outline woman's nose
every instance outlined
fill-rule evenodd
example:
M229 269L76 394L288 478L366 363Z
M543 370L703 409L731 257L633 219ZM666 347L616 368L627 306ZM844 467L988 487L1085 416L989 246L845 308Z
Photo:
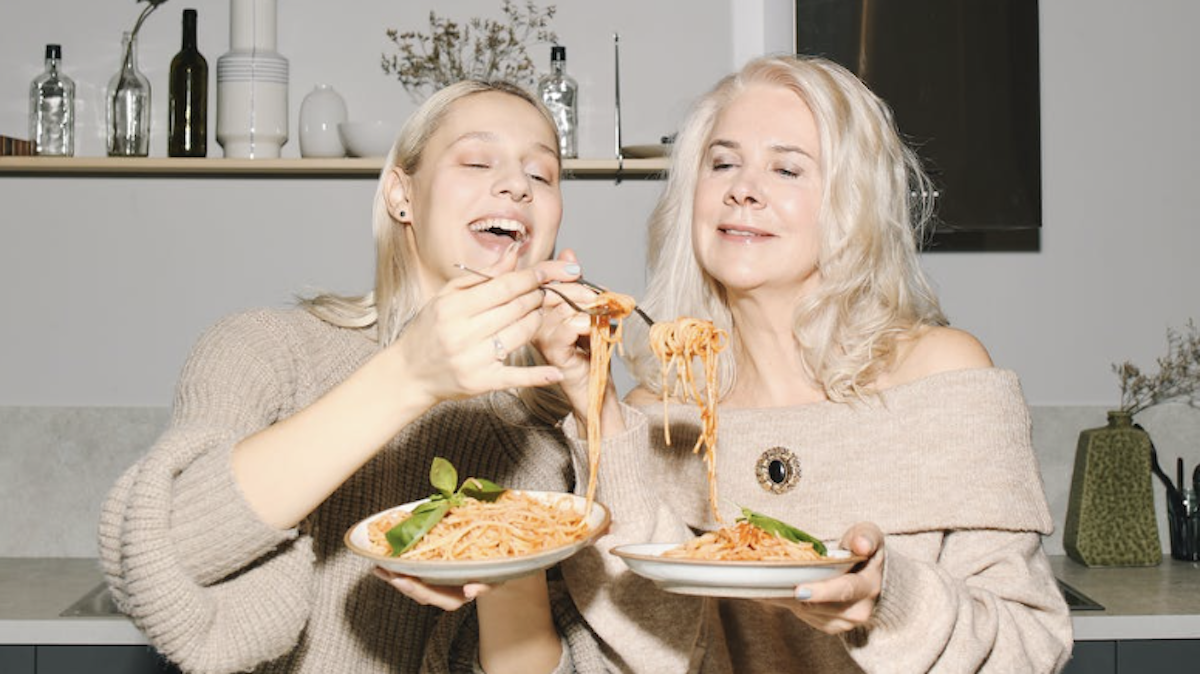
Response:
M507 196L514 201L521 202L532 200L532 190L530 179L520 167L502 169L497 179L494 190L497 195Z
M743 171L736 176L726 192L725 201L728 205L747 206L755 206L763 204L763 197L760 186L755 178Z

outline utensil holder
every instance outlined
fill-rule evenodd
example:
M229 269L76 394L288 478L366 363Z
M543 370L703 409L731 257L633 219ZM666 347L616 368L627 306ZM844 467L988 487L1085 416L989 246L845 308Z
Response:
M1192 507L1190 514L1186 505L1181 505L1174 499L1167 497L1167 514L1170 542L1171 556L1175 559L1187 561L1200 561L1200 511Z

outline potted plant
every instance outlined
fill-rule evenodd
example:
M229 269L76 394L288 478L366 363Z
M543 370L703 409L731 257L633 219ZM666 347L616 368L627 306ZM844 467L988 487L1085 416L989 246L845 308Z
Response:
M1200 336L1190 320L1184 333L1167 329L1168 353L1157 360L1158 372L1147 374L1130 362L1112 365L1121 385L1121 405L1108 412L1107 426L1082 431L1078 440L1064 532L1064 549L1072 559L1089 566L1146 566L1160 563L1162 555L1153 495L1151 475L1155 464L1150 436L1132 420L1136 414L1159 403L1185 398L1195 406L1200 388Z

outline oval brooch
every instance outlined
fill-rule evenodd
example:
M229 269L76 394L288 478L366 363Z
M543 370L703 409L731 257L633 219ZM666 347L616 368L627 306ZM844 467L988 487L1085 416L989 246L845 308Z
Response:
M801 470L798 457L790 450L784 447L773 447L763 452L757 461L755 470L758 483L766 490L776 494L783 494L795 487L801 476Z

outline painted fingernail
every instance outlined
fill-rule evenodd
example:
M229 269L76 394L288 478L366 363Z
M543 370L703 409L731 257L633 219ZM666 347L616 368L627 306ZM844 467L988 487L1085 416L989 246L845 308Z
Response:
M579 275L581 272L581 265L574 263L568 263L563 268L564 273L572 275Z
M800 588L795 591L795 598L798 600L809 600L812 596L812 591L808 588Z

